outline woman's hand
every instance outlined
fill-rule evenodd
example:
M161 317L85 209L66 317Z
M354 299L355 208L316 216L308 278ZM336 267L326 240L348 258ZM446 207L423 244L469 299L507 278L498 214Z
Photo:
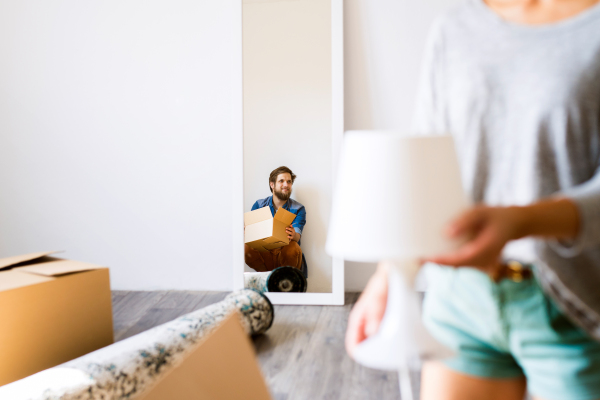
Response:
M507 242L529 236L535 236L558 239L572 239L577 235L579 228L579 215L577 207L572 200L565 198L553 198L534 203L528 206L497 207L477 206L465 212L449 224L446 233L449 238L466 238L467 242L454 252L433 257L426 260L436 263L453 266L471 266L480 268L489 272L499 264L502 251Z
M345 341L346 349L349 355L352 356L357 345L368 337L376 333L384 314L387 301L388 275L386 266L380 265L377 271L370 279L356 304L354 306L349 317Z
M508 241L530 236L550 237L560 239L573 239L579 230L579 214L576 206L571 200L563 198L554 198L523 207L497 207L477 206L463 213L449 224L446 234L452 238L466 237L468 241L456 251L425 260L445 265L457 266L474 266L492 274L499 265L502 251ZM380 264L377 271L371 278L350 314L345 342L347 351L351 356L359 343L377 332L386 308L388 284L388 269L385 264Z
M461 237L467 238L466 242L458 249L452 252L427 259L427 261L450 266L471 266L486 270L498 265L502 251L507 242L525 236L523 207L497 207L477 206L463 213L449 224L445 233L450 238L457 239Z
M467 236L470 240L454 252L434 257L428 260L440 264L458 266L475 266L487 270L496 267L503 247L510 240L518 238L521 234L522 213L518 207L498 208L480 206L467 211L461 215L449 224L446 234L452 238ZM377 332L385 311L387 301L388 279L388 269L385 264L380 264L378 270L371 278L351 312L349 317L345 343L347 351L351 356L358 345L364 340Z

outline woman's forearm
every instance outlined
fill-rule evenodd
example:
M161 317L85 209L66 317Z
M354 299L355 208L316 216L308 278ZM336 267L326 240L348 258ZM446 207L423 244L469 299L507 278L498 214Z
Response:
M514 208L521 214L521 222L520 227L517 231L517 239L528 236L550 237L558 239L572 239L576 237L579 231L580 219L578 208L572 200L565 198L558 198L554 199L543 200L528 206Z

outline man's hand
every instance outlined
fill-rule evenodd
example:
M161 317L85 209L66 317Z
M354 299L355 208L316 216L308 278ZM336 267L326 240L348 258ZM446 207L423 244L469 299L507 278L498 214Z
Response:
M376 333L384 314L387 302L388 276L387 270L384 266L380 266L375 274L372 276L350 314L348 324L345 340L346 349L349 355L352 356L357 345L370 336Z
M286 233L287 235L290 240L299 241L300 237L300 234L295 231L292 225L288 226L290 227L286 227Z

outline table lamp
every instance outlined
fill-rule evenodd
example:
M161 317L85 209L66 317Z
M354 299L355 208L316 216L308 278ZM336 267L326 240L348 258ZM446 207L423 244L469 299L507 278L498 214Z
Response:
M350 131L345 134L338 173L337 185L334 191L332 215L325 249L330 255L352 261L371 262L385 262L389 264L388 295L385 313L377 333L360 343L352 356L358 363L372 368L399 371L401 396L403 400L412 399L409 370L419 368L421 361L446 357L452 354L431 337L421 322L419 294L414 290L414 281L419 269L419 260L425 257L440 254L456 248L460 243L447 239L442 233L446 224L469 206L462 187L457 157L452 137L447 135L425 136L402 136L398 133L381 131Z

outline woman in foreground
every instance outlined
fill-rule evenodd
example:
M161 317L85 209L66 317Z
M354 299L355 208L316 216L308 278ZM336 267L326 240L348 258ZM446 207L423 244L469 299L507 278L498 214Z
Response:
M430 37L418 100L415 129L419 133L451 132L455 139L465 189L478 206L457 217L444 232L451 237L467 236L471 239L454 253L435 256L427 266L431 283L424 302L424 324L437 339L457 353L453 359L424 365L420 398L427 400L522 400L527 389L537 400L600 400L600 294L600 3L596 0L471 0L437 20ZM387 294L387 273L381 267L372 277L350 316L345 344L350 354L361 341L376 332L383 315Z

